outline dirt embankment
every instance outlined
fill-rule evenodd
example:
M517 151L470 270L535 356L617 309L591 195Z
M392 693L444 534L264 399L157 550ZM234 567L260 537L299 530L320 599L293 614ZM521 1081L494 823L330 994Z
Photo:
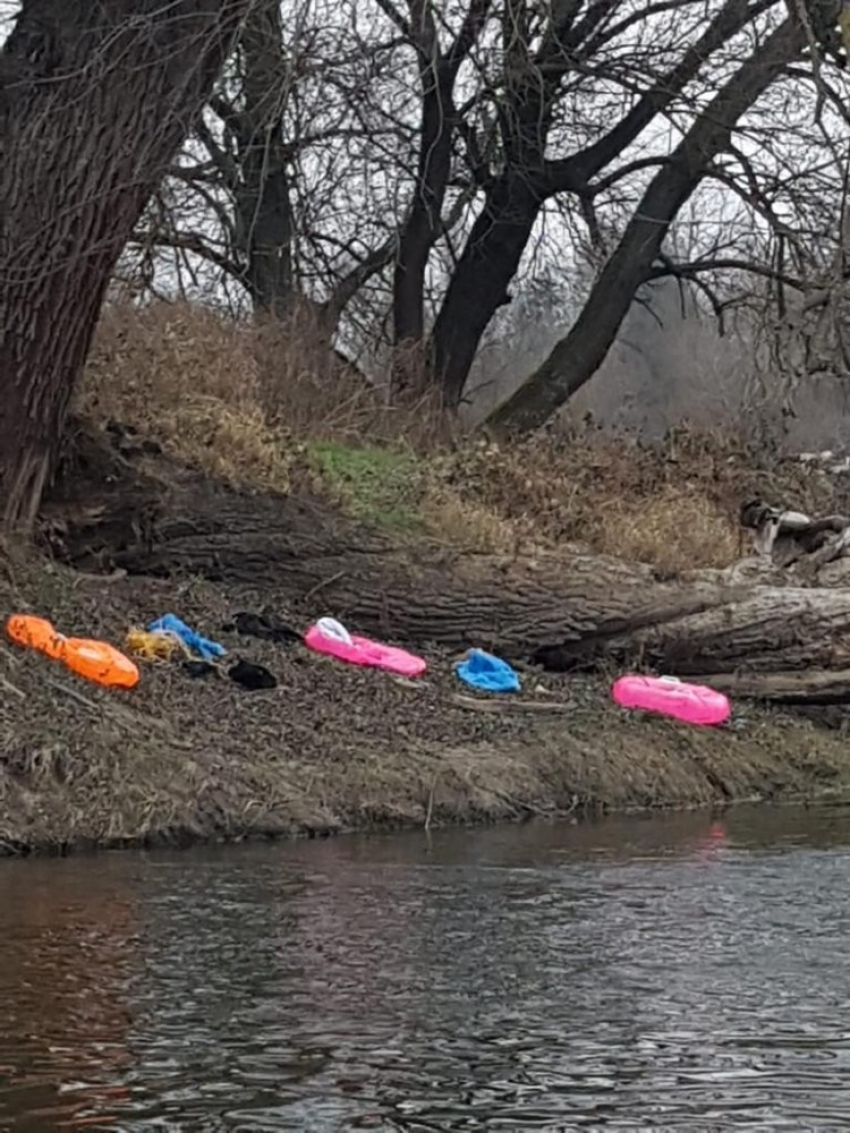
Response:
M400 447L390 442L399 423L361 393L356 421L334 418L333 406L351 406L356 396L297 357L279 374L285 337L266 353L216 322L178 307L158 312L154 327L119 311L106 321L82 398L96 431L72 435L62 474L42 514L41 556L0 553L0 615L23 609L49 616L62 631L121 642L127 629L172 611L237 654L266 665L279 680L276 690L249 693L225 678L192 679L178 666L144 666L141 686L127 694L103 692L42 659L0 644L0 848L11 852L496 820L654 807L692 807L850 791L850 763L843 738L782 709L761 708L736 696L733 724L715 732L622 713L610 701L605 667L636 662L693 675L709 673L788 693L784 673L806 672L806 650L830 676L826 698L845 695L850 641L850 588L820 607L816 592L683 576L688 566L723 567L737 554L736 512L742 491L815 509L832 505L827 486L796 468L761 468L740 448L676 439L663 450L549 439L504 452L474 445L449 451L422 437L418 407ZM431 662L427 677L413 686L317 657L299 645L274 645L221 629L239 610L266 611L301 630L318 616L335 613L355 628L415 647ZM471 644L506 652L524 672L523 697L494 702L465 698L451 667L458 650ZM557 674L528 663L536 653L575 671Z
M40 558L10 554L0 561L0 611L28 610L49 616L65 633L103 637L119 645L127 629L172 611L238 656L265 664L280 682L274 691L248 692L222 676L193 679L178 665L145 665L141 685L130 693L103 692L40 657L0 646L0 848L12 852L321 833L349 830L584 814L652 807L706 807L742 800L796 798L850 790L850 763L842 737L788 714L740 702L731 725L715 732L624 713L611 704L605 675L549 673L523 664L524 690L521 698L481 700L466 693L452 672L453 652L428 642L428 618L422 617L418 646L432 665L425 679L412 684L315 656L302 646L273 644L223 629L237 611L264 611L301 630L317 615L340 613L329 597L345 568L344 553L328 561L308 546L292 592L269 585L267 557L256 559L257 581L228 576L226 551L234 536L225 529L211 535L209 553L197 569L163 578L88 573ZM61 530L87 531L93 558L110 570L96 534L146 561L157 566L156 531L119 532L113 512L87 488L88 511ZM289 506L289 540L276 545L295 562L311 528L309 508ZM351 575L370 570L379 589L385 557L378 543L360 548ZM421 571L415 546L392 550L395 586L405 560L413 589ZM445 556L445 588L472 567ZM253 557L245 546L236 561L244 574ZM52 540L61 539L57 511L48 524ZM193 535L172 518L173 538ZM245 496L244 510L265 506Z

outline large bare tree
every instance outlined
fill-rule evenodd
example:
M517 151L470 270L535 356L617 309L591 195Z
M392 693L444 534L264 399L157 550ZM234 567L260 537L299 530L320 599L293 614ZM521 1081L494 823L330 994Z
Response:
M255 0L231 57L191 135L134 234L125 262L128 270L150 282L158 267L187 293L202 290L233 298L233 308L283 318L306 309L329 337L335 330L341 314L363 283L386 266L393 257L395 225L384 209L359 209L346 195L363 188L357 167L363 153L381 148L385 130L377 109L383 56L393 48L382 37L363 36L354 16L327 0Z
M397 222L399 232L391 290L394 342L423 341L433 378L450 408L460 404L474 360L489 328L511 298L519 274L527 270L544 221L554 219L563 243L570 223L583 227L601 265L619 250L602 286L604 320L593 303L583 324L588 341L573 389L593 374L641 284L658 273L657 254L679 210L731 145L739 122L791 62L803 57L807 36L801 20L786 15L784 0L559 0L544 6L529 0L461 0L444 6L428 0L375 0L410 51L416 70L402 74L419 95L402 106L418 120ZM746 159L732 175L731 191L755 197ZM665 197L660 216L647 222L642 210L649 192ZM567 274L576 257L563 248L561 270ZM468 205L460 231L456 228L458 203ZM671 133L682 138L677 150L668 140Z
M708 171L713 161L729 147L736 123L792 61L800 55L806 43L806 32L800 21L789 17L745 59L700 115L651 180L623 234L600 273L574 325L535 373L492 415L488 425L496 432L531 430L545 423L564 402L593 376L611 346L640 286L648 281L674 217Z
M479 171L484 193L481 207L449 283L433 332L433 364L450 404L458 403L483 333L501 304L510 301L509 289L546 201L565 196L575 201L591 229L596 223L596 204L617 182L622 186L630 174L667 163L663 137L637 155L632 148L652 124L680 114L693 101L695 80L711 83L704 70L772 4L755 0L729 0L713 7L714 17L705 23L706 4L686 1L619 5L600 0L581 4L565 0L552 6L546 25L534 36L529 32L533 19L532 5L510 0L503 68L497 92L499 164ZM632 95L619 106L603 96L605 86L627 88ZM692 147L680 160L687 165L703 153ZM664 12L669 31L656 23ZM564 129L572 118L578 127L574 132ZM751 64L761 75L761 58ZM751 102L764 87L756 84ZM678 193L680 205L688 196Z
M419 84L420 116L412 194L405 216L400 220L393 280L393 320L395 345L421 341L425 332L425 283L430 253L443 231L445 201L452 169L453 148L464 117L455 104L455 89L461 69L484 31L493 0L471 0L457 30L446 44L442 43L437 14L429 0L407 0L405 14L389 0L378 0L379 5L414 49Z
M592 376L643 284L668 274L700 289L718 311L750 273L781 288L803 281L834 241L834 217L842 183L829 141L813 131L810 110L826 78L810 47L834 37L838 0L464 0L370 0L343 10L326 0L259 0L207 112L139 236L181 254L201 256L216 269L215 290L236 279L255 310L287 313L294 301L314 307L331 335L343 310L367 356L413 343L451 408L470 395L470 370L494 335L514 321L514 296L544 289L548 300L569 291L556 325L574 324L568 342L498 414L497 426L532 427Z
M57 450L72 393L85 361L106 287L120 253L151 194L195 120L229 52L250 0L121 0L104 3L69 3L65 0L25 0L0 55L0 469L0 514L4 526L28 525L33 520Z

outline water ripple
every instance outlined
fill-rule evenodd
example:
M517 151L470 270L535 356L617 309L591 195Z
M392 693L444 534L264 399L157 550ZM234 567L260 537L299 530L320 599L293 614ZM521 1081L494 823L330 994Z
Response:
M4 924L0 981L0 1129L44 1133L54 1130L425 1130L826 1130L850 1127L850 979L846 957L850 925L850 865L845 812L734 813L721 830L699 817L447 835L427 843L418 838L44 863L4 863L0 868Z

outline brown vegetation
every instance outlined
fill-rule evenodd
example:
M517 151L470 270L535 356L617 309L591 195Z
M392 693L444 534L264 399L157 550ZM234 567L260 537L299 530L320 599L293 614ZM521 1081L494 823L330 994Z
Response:
M526 689L518 706L461 697L445 650L428 650L432 669L424 683L413 688L384 674L340 665L294 646L287 649L221 631L222 623L257 599L253 588L213 585L189 578L177 582L127 578L108 581L13 555L5 557L0 599L3 608L30 608L49 613L63 629L121 641L128 626L173 609L236 652L268 666L280 680L274 692L248 693L226 679L193 680L179 667L145 664L142 684L131 694L116 694L85 684L43 658L0 646L0 851L13 852L270 836L535 817L576 816L610 810L725 805L734 800L798 798L850 788L844 739L800 720L748 707L737 712L734 727L716 732L621 713L610 701L604 680L525 674ZM304 616L277 604L275 613L300 625Z
M754 495L817 511L835 506L833 486L820 474L756 449L733 434L676 430L659 446L612 438L589 426L578 431L554 426L547 434L503 447L477 440L459 444L437 406L427 400L401 408L390 405L384 393L326 351L301 315L288 324L242 323L184 304L155 303L141 310L121 303L106 308L78 404L82 414L102 426L111 420L138 429L140 436L161 444L169 454L204 473L243 488L288 491L293 484L333 494L334 487L308 457L315 442L405 454L416 460L422 489L414 505L427 533L449 544L490 552L581 543L591 550L672 569L727 566L742 554L737 512L743 499Z
M502 589L514 585L524 612L492 637L513 655L529 618L539 630L608 609L613 630L623 612L654 601L659 632L675 642L692 609L723 620L730 593L715 581L664 582L659 566L721 563L735 557L734 513L742 489L793 495L798 506L811 506L831 491L818 477L772 460L758 467L739 444L682 432L657 449L567 432L505 450L448 442L437 413L423 407L393 412L349 370L308 360L309 340L271 328L234 325L179 305L107 311L78 408L100 427L119 420L117 453L81 432L45 514L45 528L66 551L73 538L92 572L123 558L153 572L170 556L166 577L87 574L11 550L2 557L0 605L47 614L65 632L103 636L119 645L128 628L172 610L240 656L264 663L280 681L273 692L249 693L221 676L193 681L178 665L145 665L141 686L129 695L103 692L39 657L0 646L0 840L11 851L210 838L231 838L654 807L722 805L738 799L797 797L850 788L843 739L801 719L740 702L731 727L715 732L624 714L610 702L607 676L556 675L518 661L525 680L522 698L498 702L462 694L451 668L464 625L495 626L480 596L496 611ZM418 686L223 630L237 609L264 610L299 629L324 612L352 618L352 626L418 642L432 669ZM388 452L424 477L407 501L423 525L401 529L333 513L328 499L363 505L364 496L347 496L314 454L326 444L332 453L367 452L373 471ZM133 506L123 506L124 531L105 522L128 497L124 475L140 496L160 492L167 513L154 540L130 530ZM653 567L606 559L613 574L593 576L600 559L558 546L579 536L594 550L640 553ZM324 412L344 388L350 392L347 415ZM572 603L553 608L548 570ZM613 603L605 593L615 575L627 587ZM714 658L723 635L701 641ZM205 501L187 525L180 501L197 509ZM442 590L448 605L427 605Z

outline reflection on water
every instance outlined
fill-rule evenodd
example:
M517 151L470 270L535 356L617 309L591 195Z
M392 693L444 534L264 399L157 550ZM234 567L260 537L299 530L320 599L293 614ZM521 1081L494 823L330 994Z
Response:
M579 826L550 825L422 836L160 855L0 863L4 933L0 961L0 1130L210 1130L835 1129L850 1126L850 843L847 809L737 811L716 822L701 816L622 820Z

